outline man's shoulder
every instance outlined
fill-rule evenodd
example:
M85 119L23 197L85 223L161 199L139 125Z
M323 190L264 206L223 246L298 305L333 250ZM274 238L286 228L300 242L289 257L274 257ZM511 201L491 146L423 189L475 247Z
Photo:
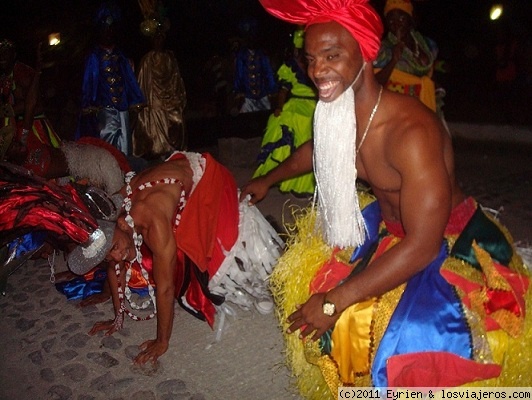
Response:
M410 136L425 135L433 133L440 134L441 127L438 121L437 115L414 97L393 93L385 109L386 113L386 117L383 122L385 129L386 136L393 137L399 135L402 139L406 135Z
M430 114L427 114L427 108L415 97L404 94L388 91L387 94L387 101L383 105L383 109L388 118L394 125L403 126L417 123L431 118Z

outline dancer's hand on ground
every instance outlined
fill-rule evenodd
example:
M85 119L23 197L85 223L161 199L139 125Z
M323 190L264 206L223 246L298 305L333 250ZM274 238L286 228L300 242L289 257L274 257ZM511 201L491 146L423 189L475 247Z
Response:
M250 196L249 203L251 205L255 204L265 198L271 185L269 185L264 177L257 177L246 184L242 187L240 197L240 201L245 200L248 195Z
M325 293L320 293L312 295L310 298L305 304L296 306L297 310L288 317L288 321L290 325L286 333L292 333L299 329L300 329L300 333L299 337L302 339L309 336L311 340L317 340L329 329L333 326L340 315L328 316L323 313L323 304L325 296Z
M141 352L137 355L134 361L134 364L141 365L145 364L150 361L153 365L156 363L158 358L166 352L168 348L168 344L157 340L148 340L140 345Z
M122 329L124 320L124 313L119 313L114 320L102 321L96 322L93 327L88 334L92 336L96 334L101 331L105 331L104 335L109 336L118 331Z

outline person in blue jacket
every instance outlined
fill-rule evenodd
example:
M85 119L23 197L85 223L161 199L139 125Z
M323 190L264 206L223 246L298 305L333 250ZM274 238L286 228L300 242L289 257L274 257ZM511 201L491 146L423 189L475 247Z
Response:
M86 61L82 87L82 96L81 103L82 115L93 117L80 124L76 137L87 136L97 136L114 146L127 156L132 156L132 131L130 121L130 110L139 111L145 106L145 99L137 81L131 62L116 45L115 32L117 25L121 18L120 9L113 3L104 3L97 13L96 19L99 37L98 44L93 48Z

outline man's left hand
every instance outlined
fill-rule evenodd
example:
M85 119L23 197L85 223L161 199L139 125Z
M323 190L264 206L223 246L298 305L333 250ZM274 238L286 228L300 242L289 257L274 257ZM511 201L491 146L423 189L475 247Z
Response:
M323 312L323 304L325 296L325 293L319 293L311 296L309 300L303 305L297 306L297 310L288 317L288 321L290 325L287 331L289 333L293 333L298 329L302 330L299 335L302 339L309 336L311 340L317 340L330 328L334 325L340 315L327 316Z
M96 322L93 327L88 334L92 336L96 334L101 331L105 331L104 335L109 336L116 332L121 330L123 328L124 318L124 313L122 312L116 316L114 320L102 321Z
M157 363L157 359L167 351L168 347L168 343L161 342L157 340L149 340L143 343L139 346L141 351L136 357L133 364L140 365L146 364L149 360L153 364Z

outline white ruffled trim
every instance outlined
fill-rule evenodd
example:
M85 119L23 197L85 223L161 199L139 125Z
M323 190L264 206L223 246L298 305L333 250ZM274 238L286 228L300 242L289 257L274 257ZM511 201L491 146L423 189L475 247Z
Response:
M176 151L168 157L166 161L167 161L176 154L182 154L186 157L193 172L193 185L189 195L190 196L195 189L202 177L206 167L206 161L204 157L199 153L178 151Z
M212 293L223 295L227 301L237 305L246 310L251 310L254 306L261 314L269 314L273 309L273 302L268 286L268 279L284 247L284 243L274 229L255 206L248 206L248 200L244 200L239 205L239 233L238 238L231 250L226 253L226 257L215 275L210 279L209 288Z

